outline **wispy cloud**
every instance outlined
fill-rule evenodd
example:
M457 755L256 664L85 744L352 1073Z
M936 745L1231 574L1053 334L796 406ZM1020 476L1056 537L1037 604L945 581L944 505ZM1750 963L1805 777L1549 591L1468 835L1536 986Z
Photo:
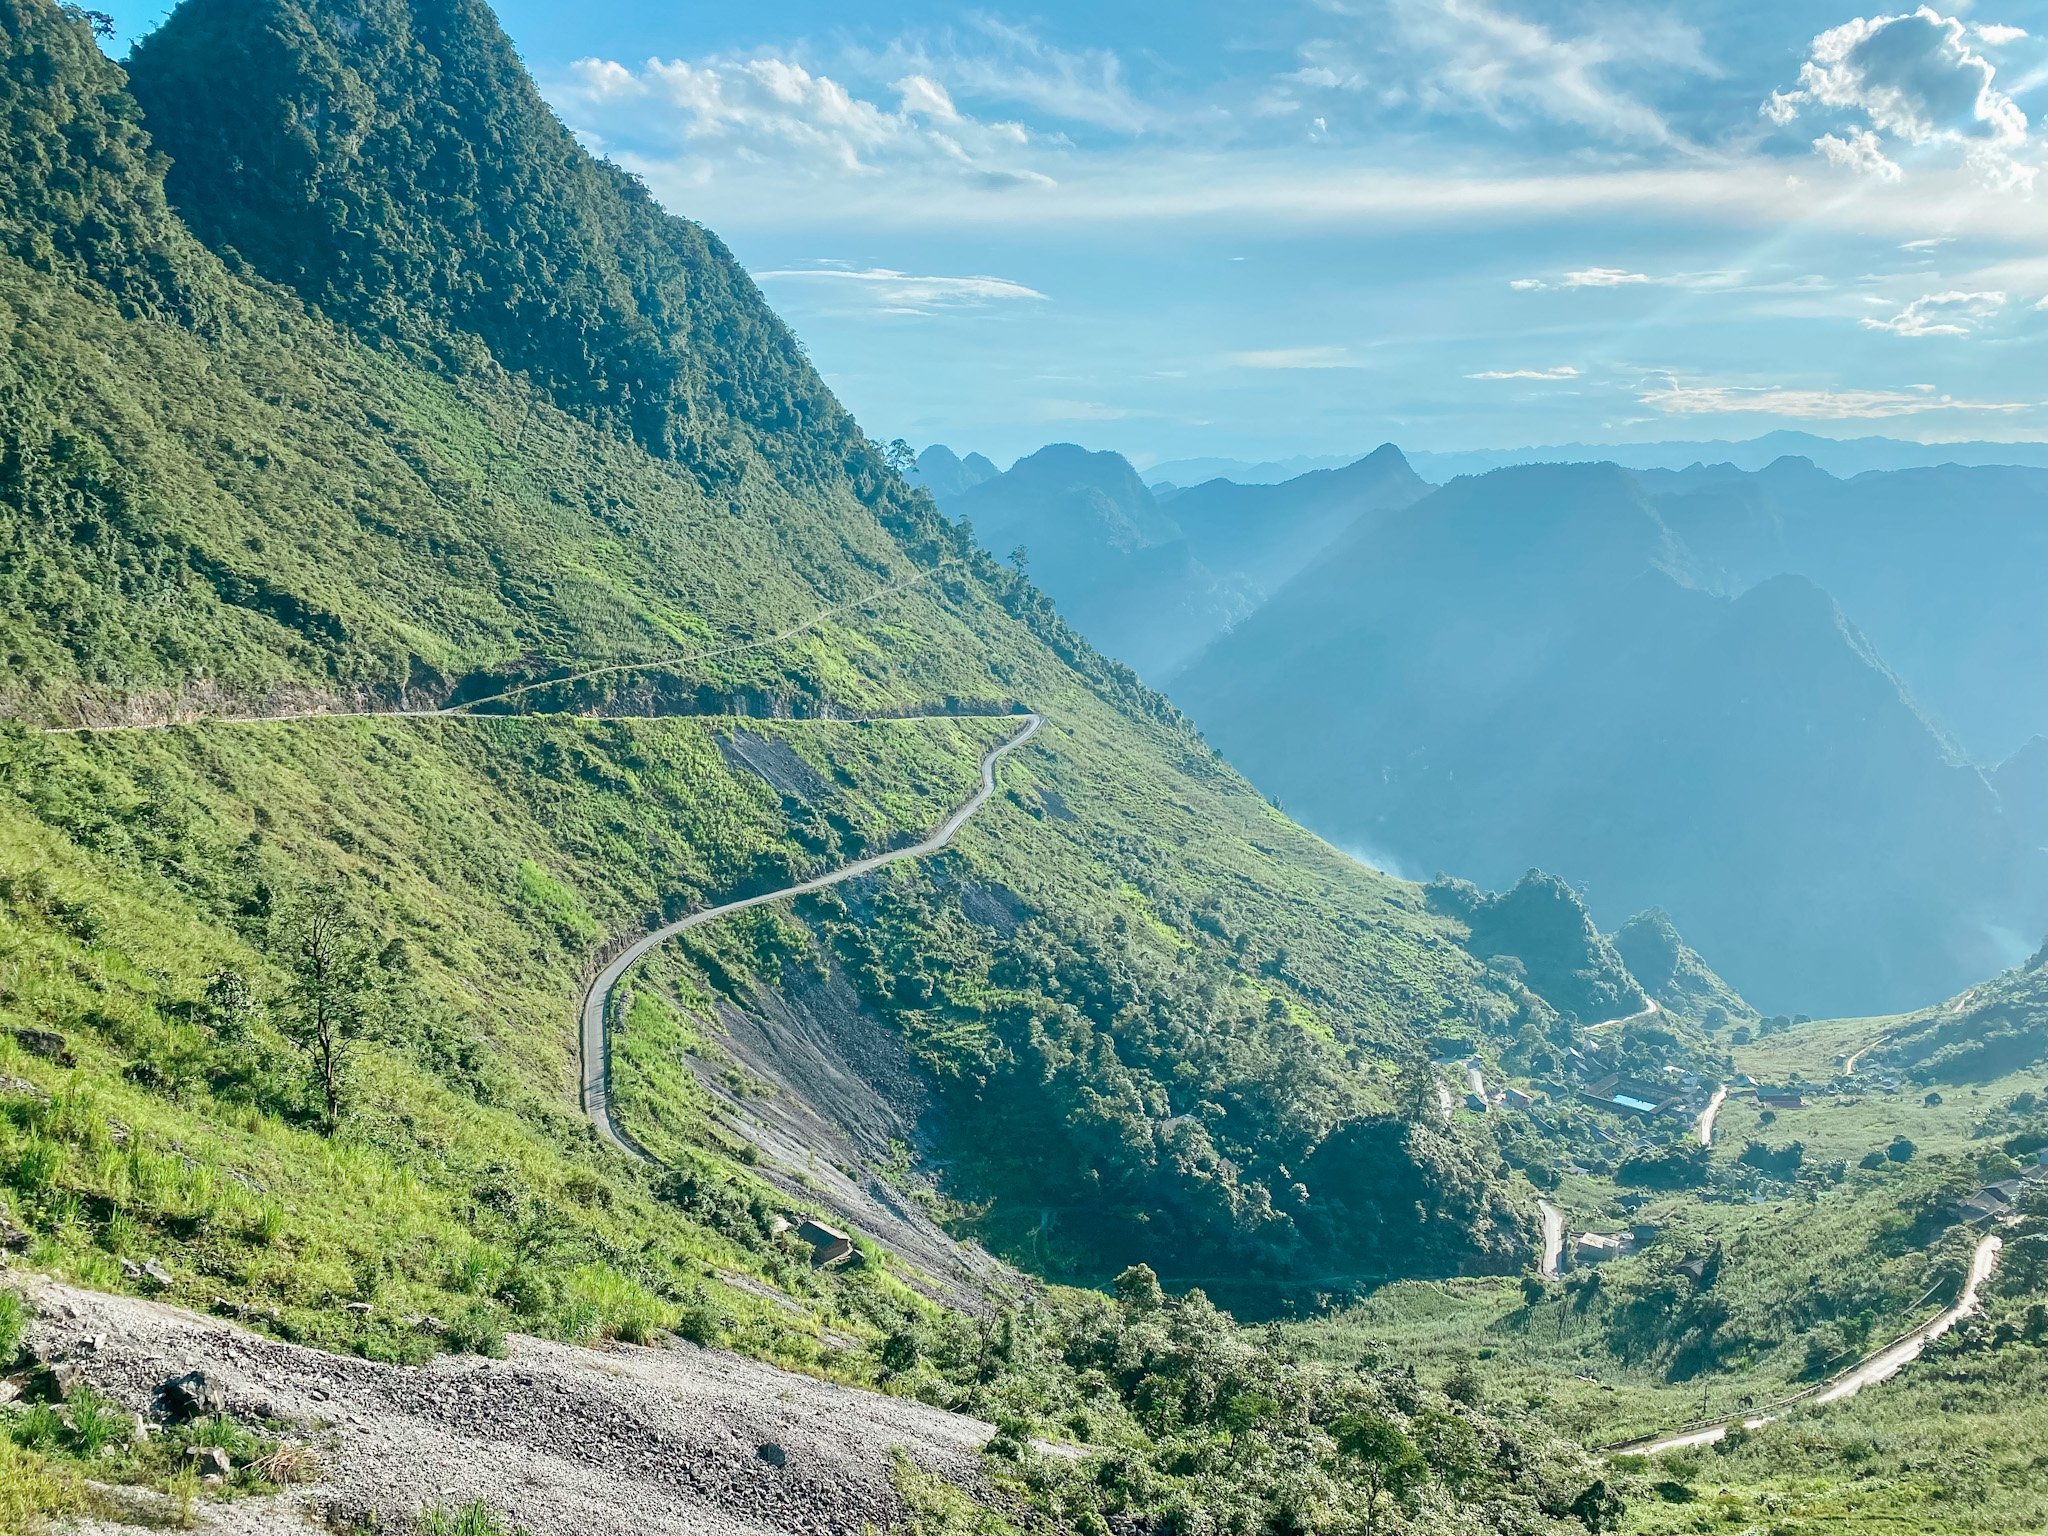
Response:
M858 296L863 301L890 312L925 314L947 309L976 308L1003 302L1047 300L1046 294L1012 280L986 275L964 276L915 275L887 268L858 269L836 264L813 267L769 270L753 274L762 283L801 283L829 285Z
M1671 145L1681 141L1663 114L1623 81L1631 72L1649 69L1665 74L1715 74L1696 31L1670 15L1654 12L1638 15L1626 26L1601 25L1570 33L1511 13L1488 0L1388 0L1367 7L1348 0L1318 0L1319 8L1332 17L1363 23L1345 34L1311 43L1293 80L1304 87L1382 96L1397 87L1431 112L1482 117L1511 128L1535 121L1583 130L1610 142Z
M1667 415L1761 415L1803 420L1880 420L1946 412L2015 413L2032 409L2032 403L1969 400L1932 392L1925 387L1883 390L1833 390L1682 382L1677 376L1665 375L1647 382L1638 397L1641 403Z
M1321 370L1350 368L1361 366L1346 347L1325 345L1239 351L1226 354L1226 360L1231 366L1259 370Z
M741 170L755 178L769 165L788 180L875 179L910 169L986 190L1051 185L1051 178L1030 165L1033 137L1020 123L977 119L961 111L943 82L916 71L896 74L888 85L865 95L793 58L766 54L752 57L716 56L698 61L651 59L637 70L614 60L588 58L575 62L557 96L576 125L605 137L672 146L699 182Z
M1896 314L1886 319L1864 317L1859 322L1864 328L1889 332L1904 337L1959 337L1971 334L1977 322L2003 309L2008 296L2002 291L1974 291L1950 290L1915 298Z
M1556 381L1573 380L1580 376L1578 369L1567 364L1548 369L1487 370L1466 375L1467 379L1487 381Z

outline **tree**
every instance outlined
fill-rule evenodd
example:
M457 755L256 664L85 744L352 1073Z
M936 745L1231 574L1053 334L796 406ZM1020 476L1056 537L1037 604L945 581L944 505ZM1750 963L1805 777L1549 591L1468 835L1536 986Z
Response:
M1902 1164L1911 1160L1917 1149L1914 1143L1903 1135L1897 1135L1885 1150L1885 1157L1892 1162Z
M1392 1420L1375 1413L1357 1413L1344 1415L1333 1426L1333 1435L1339 1451L1367 1491L1363 1513L1367 1536L1374 1536L1378 1528L1380 1503L1383 1497L1399 1507L1411 1507L1428 1474L1428 1466L1413 1442Z
M1580 1521L1593 1536L1599 1536L1603 1532L1618 1530L1626 1510L1625 1501L1603 1480L1597 1480L1578 1495L1567 1512Z
M372 959L356 925L337 895L330 891L309 892L284 912L280 924L280 957L292 979L280 1014L283 1031L309 1059L314 1085L322 1102L322 1134L332 1137L340 1126L351 1047L366 1029L373 993Z
M1010 565L1020 576L1028 575L1029 557L1028 547L1020 543L1012 549L1008 557Z
M905 439L899 437L890 441L884 451L884 457L890 469L900 476L908 477L916 470L916 454Z
M1164 1304L1164 1293L1155 1271L1148 1265L1141 1263L1127 1268L1116 1277L1113 1286L1115 1297L1127 1310L1137 1313L1157 1312Z

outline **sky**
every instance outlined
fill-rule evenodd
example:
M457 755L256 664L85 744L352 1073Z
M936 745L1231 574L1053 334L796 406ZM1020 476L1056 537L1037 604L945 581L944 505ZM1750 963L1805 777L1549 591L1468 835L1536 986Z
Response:
M499 14L553 106L589 147L641 175L665 205L723 236L870 434L1010 458L1053 440L1121 449L1140 464L1199 454L1253 458L1362 451L1383 440L1430 450L1752 436L1775 428L1938 440L2048 438L2048 13L2034 0L1859 11L1855 0L1539 3L1535 0L1050 0L976 8L911 0L613 0L605 6L502 0Z

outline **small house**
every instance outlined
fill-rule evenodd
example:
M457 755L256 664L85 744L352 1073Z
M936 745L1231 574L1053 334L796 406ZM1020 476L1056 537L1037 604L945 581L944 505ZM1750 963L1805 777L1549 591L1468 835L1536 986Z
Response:
M1506 1107L1516 1110L1527 1110L1534 1106L1535 1100L1531 1095L1517 1088L1510 1086L1502 1090L1501 1101Z
M1632 1235L1585 1232L1578 1235L1573 1246L1573 1256L1575 1263L1583 1265L1596 1265L1633 1253L1635 1246Z
M1775 1110L1796 1110L1806 1107L1806 1101L1798 1090L1790 1088L1767 1088L1759 1087L1756 1091L1756 1098L1760 1107Z
M854 1251L853 1243L847 1234L814 1219L806 1218L796 1227L797 1235L813 1249L813 1264L820 1266L829 1266L848 1258Z

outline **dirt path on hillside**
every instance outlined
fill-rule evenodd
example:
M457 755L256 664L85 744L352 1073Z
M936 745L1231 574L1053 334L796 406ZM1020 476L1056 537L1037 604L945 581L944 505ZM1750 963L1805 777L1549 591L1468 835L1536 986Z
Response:
M899 862L926 857L944 849L996 791L995 768L1002 758L1026 744L1043 726L1042 716L1027 714L1019 731L985 753L980 765L981 783L973 795L926 838L907 847L857 860L825 874L780 889L707 908L640 936L602 969L586 991L580 1015L579 1037L582 1063L582 1101L584 1112L603 1138L628 1155L644 1159L646 1155L617 1124L610 1106L610 1049L608 1029L611 996L625 973L650 951L678 935L732 913L829 888Z
M1542 1231L1542 1252L1540 1260L1540 1273L1546 1278L1556 1279L1560 1268L1565 1225L1564 1212L1547 1200L1539 1200Z
M1727 1084L1719 1084L1697 1120L1697 1132L1699 1144L1704 1148L1712 1148L1715 1122L1719 1112L1728 1096L1729 1090Z
M161 720L38 727L42 734L59 735L170 730L182 726L209 725L241 726L323 720L451 718L471 715L482 706L507 702L544 689L605 676L669 669L779 645L816 629L835 614L861 610L902 594L959 562L948 560L903 580L820 609L807 618L773 634L655 659L606 664L558 676L509 686L495 693L453 704L427 708L338 709L324 707L233 715L196 713Z
M1866 1388L1886 1382L1919 1356L1929 1342L1940 1337L1977 1310L1979 1291L1995 1269L2003 1239L1995 1233L1986 1235L1974 1250L1965 1282L1954 1303L1842 1373L1775 1404L1768 1411L1609 1448L1611 1454L1651 1455L1719 1442L1737 1425L1753 1430L1777 1421L1792 1409L1807 1404L1821 1405L1843 1400Z
M899 1525L906 1512L891 1476L893 1447L987 1503L977 1457L991 1426L909 1401L828 1385L729 1354L693 1347L584 1349L514 1335L505 1361L446 1355L414 1369L325 1354L160 1304L30 1279L24 1287L40 1312L29 1341L43 1359L71 1361L94 1387L145 1414L160 1384L196 1367L218 1382L236 1419L285 1421L316 1449L325 1468L320 1484L270 1500L238 1502L220 1529L240 1533L303 1531L332 1514L403 1531L424 1506L452 1510L477 1500L533 1532L607 1536L687 1531L692 1536L841 1536Z

